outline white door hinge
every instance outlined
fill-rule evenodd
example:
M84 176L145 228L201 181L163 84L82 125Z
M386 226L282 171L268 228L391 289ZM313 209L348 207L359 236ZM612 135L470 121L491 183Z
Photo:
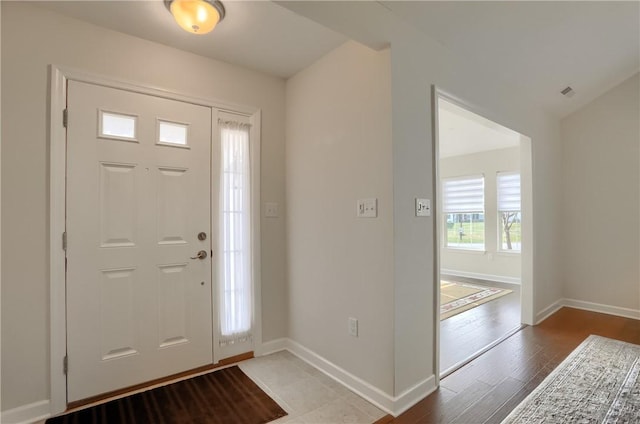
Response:
M68 125L68 109L65 108L63 111L63 125L66 129Z
M63 359L63 372L66 376L68 372L68 356L65 355Z
M62 247L65 252L67 249L67 234L68 233L64 232L62 234Z

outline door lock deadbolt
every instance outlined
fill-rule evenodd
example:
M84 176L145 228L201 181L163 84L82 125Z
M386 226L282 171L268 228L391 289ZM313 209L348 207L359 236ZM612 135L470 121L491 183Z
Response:
M208 235L204 232L200 232L197 237L198 237L198 240L202 241L206 240L207 236Z

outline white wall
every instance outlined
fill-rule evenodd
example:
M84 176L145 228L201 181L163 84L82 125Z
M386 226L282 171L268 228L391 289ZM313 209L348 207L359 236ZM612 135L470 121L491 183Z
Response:
M562 121L564 210L562 224L562 247L564 278L564 294L566 298L635 310L636 314L640 313L640 85L640 73L630 78Z
M482 72L482 68L450 53L440 45L407 27L395 27L392 40L393 152L395 262L395 367L396 371L395 384L396 395L429 378L435 374L434 333L436 314L434 298L434 226L413 216L412 203L415 196L434 198L432 110L430 87L434 84L471 106L472 111L527 136L532 139L533 217L534 228L533 241L533 274L529 280L534 284L533 314L558 300L561 295L557 241L558 237L561 193L558 185L560 165L559 122L518 93L517 87L509 87L491 74ZM425 326L417 336L413 330L418 322Z
M462 272L463 275L472 274L481 279L497 279L508 282L519 281L521 275L520 254L501 251L498 249L500 236L499 231L497 204L497 172L520 172L520 147L512 148L495 150L440 159L439 166L439 174L441 179L463 176L476 175L484 175L485 191L485 249L481 252L446 248L444 240L440 240L440 265L442 270ZM437 225L443 226L441 217Z
M52 63L184 93L262 109L262 201L276 201L284 208L284 116L285 84L283 80L94 26L19 2L2 2L2 138L3 142L2 165L2 407L6 410L49 398L49 290L48 267L48 164L47 129L48 81L47 65ZM263 339L267 341L286 335L286 303L284 219L262 219L262 255Z
M290 338L388 394L393 394L393 265L391 139L391 84L389 51L376 52L354 42L348 42L287 81L286 102L287 227L289 303L290 312L289 331ZM356 218L356 199L373 197L378 198L378 218ZM348 316L359 319L359 338L348 336Z
M393 294L388 301L393 303L394 365L394 395L403 397L408 393L417 393L432 387L436 369L435 346L435 332L437 317L434 277L435 254L433 218L416 218L414 212L414 197L434 198L433 139L431 89L433 84L468 106L474 112L531 138L533 193L533 252L528 252L526 257L534 257L531 269L523 266L522 273L535 287L533 310L524 305L523 314L531 316L559 300L562 296L558 244L560 225L559 217L561 196L560 179L561 151L558 120L521 95L518 87L510 86L477 63L470 63L398 18L379 2L333 2L329 8L324 2L280 2L284 6L371 47L391 46L392 137L393 247ZM310 299L307 304L295 306L300 309L314 306ZM522 207L529 212L529 204ZM322 339L313 342L318 346ZM296 198L288 198L290 204ZM288 164L292 156L288 154Z
M2 321L1 306L2 302L1 301L1 289L2 285L1 282L2 278L1 257L1 242L0 244L0 329ZM1 153L0 156L0 223L1 221L1 159ZM1 13L2 9L0 6L0 46L1 44L1 38L2 29L1 21L2 23ZM0 332L0 364L1 364L2 353L1 345L1 330ZM0 103L0 129L2 128L1 117L1 100ZM0 82L1 80L1 71L2 67L1 65L2 61L0 56ZM0 382L2 381L2 368L0 365ZM2 411L2 398L0 395L0 411ZM1 131L0 132L0 147L2 138ZM0 99L2 98L1 93L1 83L0 86ZM0 241L1 239L1 224L0 226Z

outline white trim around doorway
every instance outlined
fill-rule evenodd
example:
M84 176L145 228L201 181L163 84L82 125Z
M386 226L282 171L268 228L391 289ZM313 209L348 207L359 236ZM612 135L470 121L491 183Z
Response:
M63 364L66 354L66 300L65 277L65 253L62 239L66 223L65 211L66 199L66 134L63 122L63 112L66 106L68 81L72 80L180 101L218 109L250 117L252 125L251 135L252 173L252 244L254 264L254 351L260 351L262 342L260 259L260 224L261 214L260 191L260 145L261 111L257 108L227 103L208 98L201 98L178 92L152 87L136 82L117 80L107 76L92 74L79 70L50 64L49 69L50 84L49 113L49 198L50 330L50 395L49 408L51 416L63 412L67 406L66 376L63 370Z
M533 229L534 215L533 217L532 144L530 138L515 130L521 134L520 146L522 206L522 214L523 218L522 231L523 244L521 254L521 276L519 281L521 288L521 323L527 325L535 325L534 300L534 257L535 235ZM433 134L433 173L435 205L431 209L437 211L440 203L439 170L438 98L442 98L480 116L484 116L482 111L457 97L450 94L436 85L432 85L431 95ZM435 346L434 359L434 368L438 384L441 372L439 364L440 338L439 311L440 297L439 282L434 287L434 342ZM435 254L434 281L440 282L440 241L443 237L441 228L436 219L434 219L434 250Z

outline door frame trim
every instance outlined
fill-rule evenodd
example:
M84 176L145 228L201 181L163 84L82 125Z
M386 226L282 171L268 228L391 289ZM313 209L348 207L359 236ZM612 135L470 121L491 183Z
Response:
M229 103L206 97L197 97L183 93L150 86L137 82L127 81L72 68L50 64L49 69L49 123L48 127L49 159L49 270L50 304L50 411L53 416L67 409L67 378L63 371L63 361L66 355L66 290L65 253L62 244L62 235L66 229L66 129L63 125L62 117L67 101L67 83L71 80L179 101L244 115L250 117L252 123L251 138L252 147L256 150L252 160L252 217L254 296L254 329L253 333L254 349L262 345L261 276L260 224L261 218L260 181L261 112L259 108ZM212 285L212 297L217 289ZM211 280L216 284L215 275Z
M521 262L521 325L535 325L534 305L535 299L534 268L536 236L533 230L534 226L533 197L533 162L532 141L530 137L516 129L510 128L520 134L521 186L521 195L522 199L521 212L523 217L522 230L524 240L520 254ZM436 376L436 383L439 387L442 370L439 365L440 359L440 266L440 257L441 241L444 236L439 221L440 198L441 194L439 161L438 99L442 98L471 112L484 117L502 126L511 128L489 117L487 112L479 107L454 95L437 85L431 85L432 122L433 126L432 137L432 148L434 153L432 158L434 203L432 207L434 218L434 308L434 372Z

